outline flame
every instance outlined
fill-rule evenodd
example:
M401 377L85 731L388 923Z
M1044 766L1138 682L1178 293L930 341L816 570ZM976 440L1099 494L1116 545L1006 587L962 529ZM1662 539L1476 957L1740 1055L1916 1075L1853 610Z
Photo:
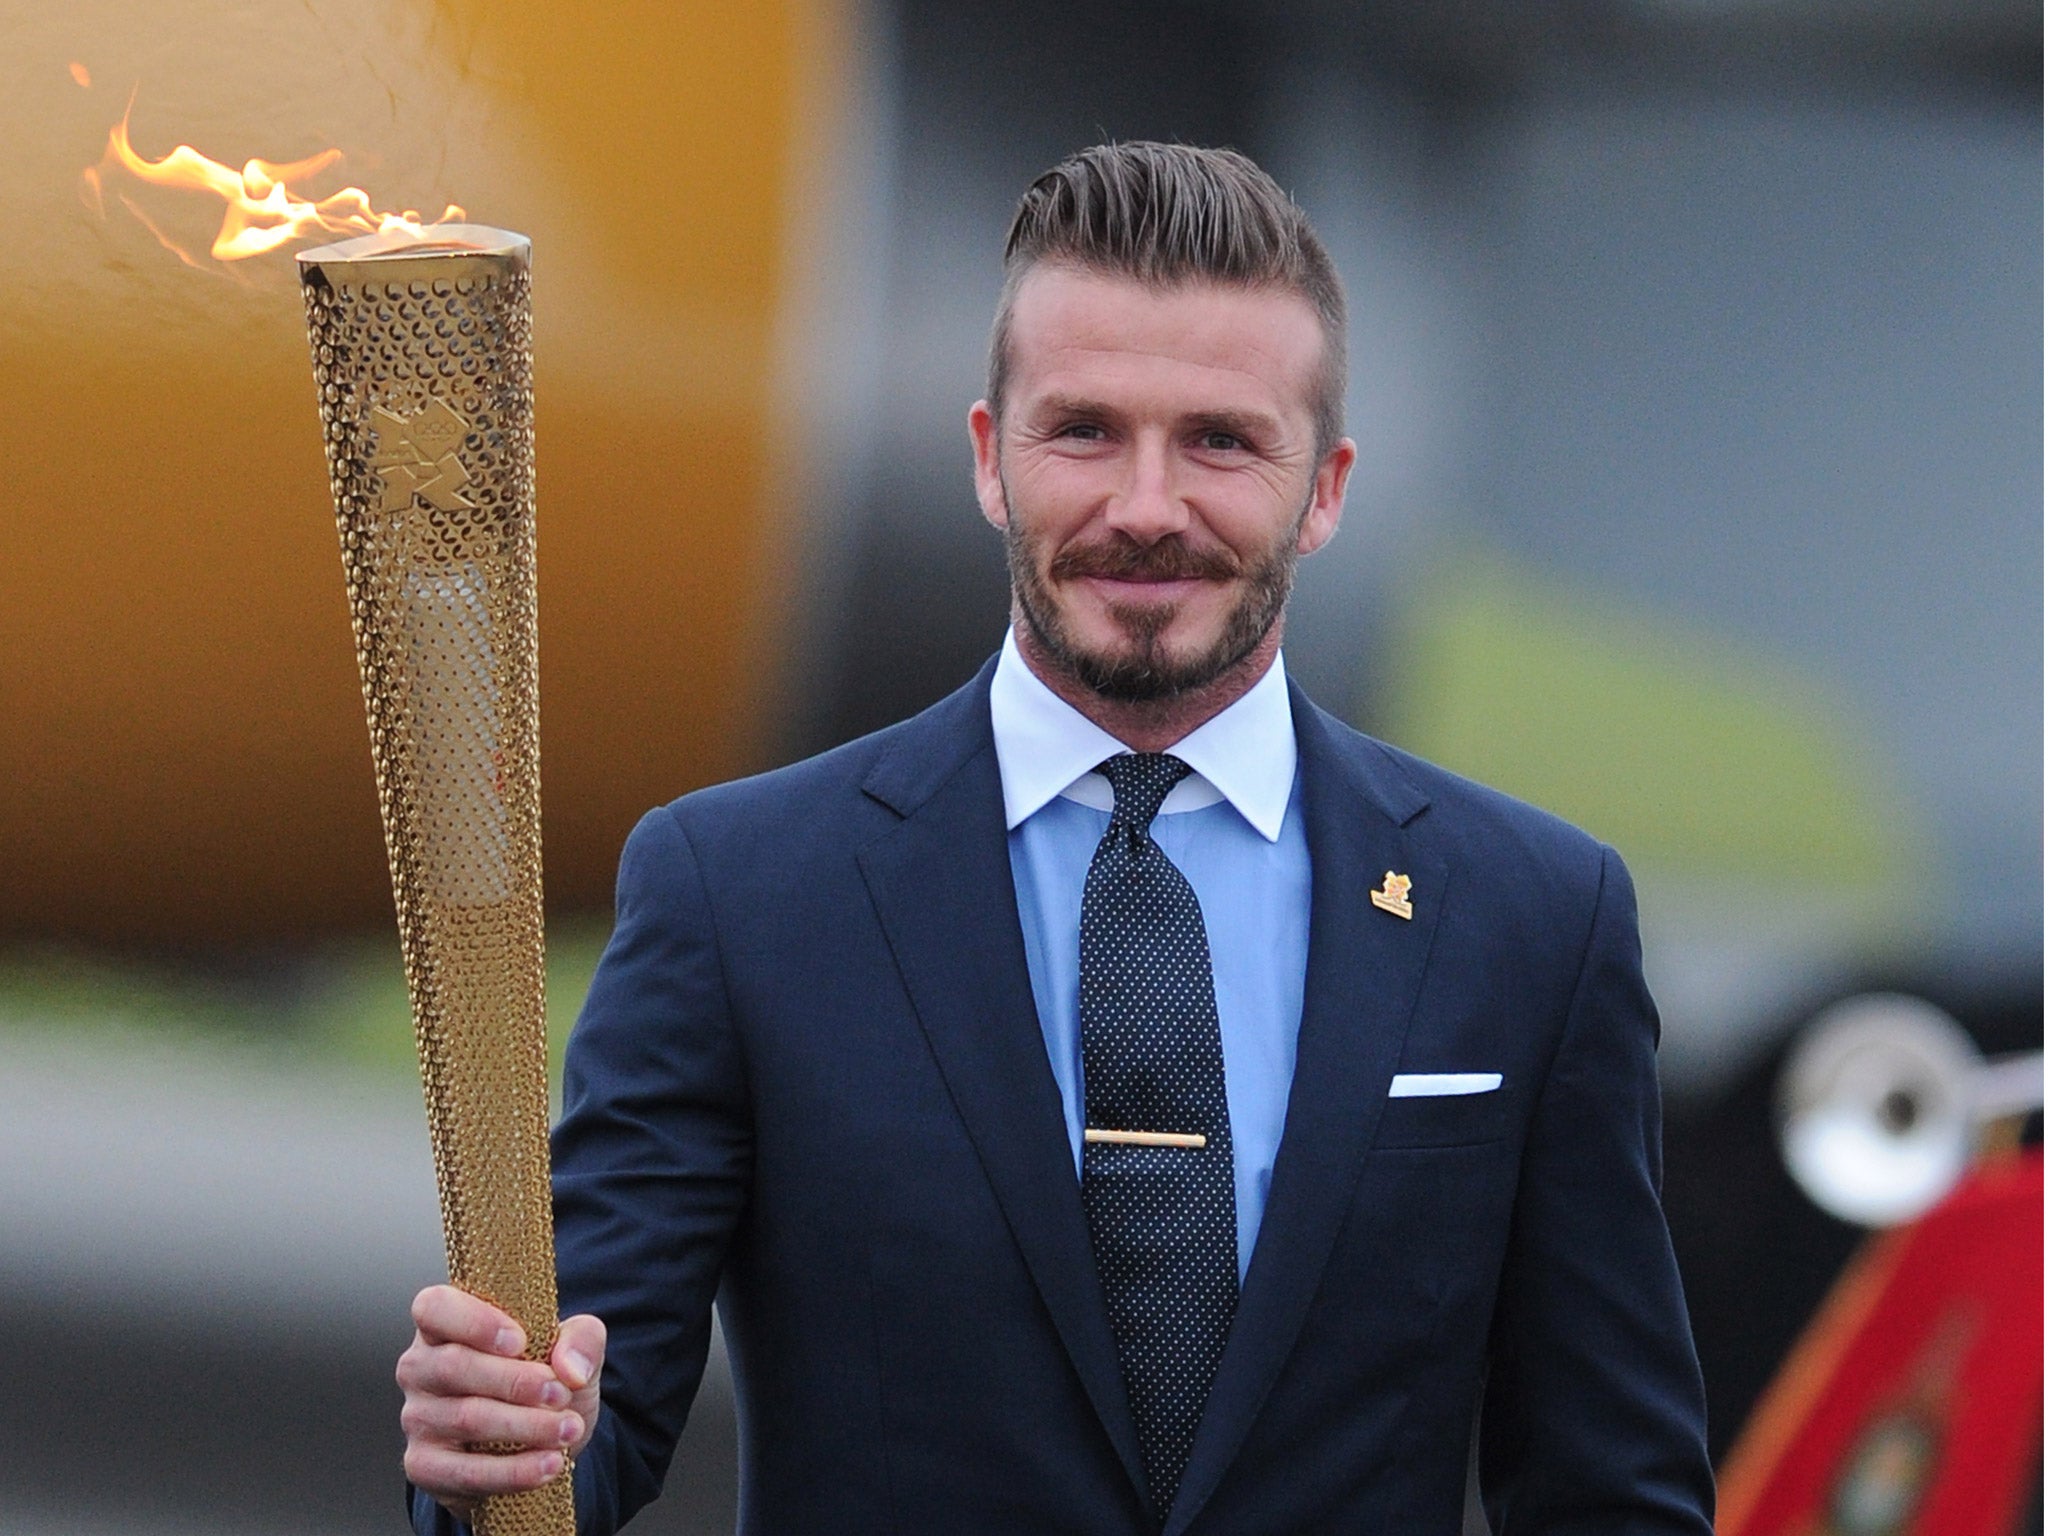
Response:
M97 206L106 175L117 168L153 185L214 193L227 204L223 220L209 253L220 262L247 259L317 234L389 234L424 240L431 225L465 220L464 210L451 203L436 220L423 221L417 212L379 213L361 188L348 187L317 201L293 194L289 184L322 173L342 161L341 151L332 148L297 162L276 163L253 157L238 172L182 144L160 159L148 160L133 148L129 135L130 109L110 131L107 150L97 167L87 167L83 181L91 202ZM168 239L126 196L120 198L165 246L189 264L196 264L191 256Z
M91 75L86 65L80 61L73 60L69 62L68 69L71 76L78 85L83 88L90 88L92 84Z

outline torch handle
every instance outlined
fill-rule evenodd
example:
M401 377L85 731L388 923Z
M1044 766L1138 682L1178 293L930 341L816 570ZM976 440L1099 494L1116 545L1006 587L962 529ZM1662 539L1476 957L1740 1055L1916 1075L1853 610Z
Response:
M472 1524L477 1536L522 1536L526 1533L560 1533L571 1536L575 1529L572 1472L566 1472L541 1488L524 1493L498 1496L485 1500L474 1515Z

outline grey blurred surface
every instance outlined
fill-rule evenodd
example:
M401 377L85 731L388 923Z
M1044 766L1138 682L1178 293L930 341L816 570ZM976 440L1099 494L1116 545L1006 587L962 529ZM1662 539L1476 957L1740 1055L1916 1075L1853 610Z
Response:
M0 1317L9 1365L0 1407L0 1528L13 1536L167 1536L404 1530L394 1361L410 1334L406 1307L415 1289L444 1275L428 1147L416 1089L295 1073L214 1050L113 1039L80 1044L12 1032L0 1038ZM663 1501L633 1529L676 1536L733 1529L733 1415L722 1350L717 1350Z

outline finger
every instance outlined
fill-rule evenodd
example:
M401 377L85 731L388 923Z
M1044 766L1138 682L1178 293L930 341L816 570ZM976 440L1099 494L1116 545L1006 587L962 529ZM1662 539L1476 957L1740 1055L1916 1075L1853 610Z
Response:
M571 1393L558 1379L551 1365L480 1353L464 1345L433 1345L420 1338L400 1357L396 1377L399 1385L408 1395L491 1398L509 1404L548 1408L567 1407Z
M579 1392L597 1382L604 1358L607 1338L606 1328L602 1321L593 1315L584 1314L562 1320L550 1359L554 1371L571 1390Z
M585 1423L576 1413L521 1407L488 1398L409 1396L401 1412L401 1425L411 1443L429 1442L451 1447L483 1443L510 1445L541 1451L560 1449L581 1440Z
M421 1290L413 1300L412 1317L421 1335L431 1343L460 1343L486 1353L516 1357L524 1352L527 1336L517 1322L502 1310L451 1285L434 1285Z
M404 1462L407 1478L416 1486L437 1499L466 1501L538 1488L559 1474L564 1463L561 1451L530 1451L507 1456L469 1452L421 1441L408 1447Z

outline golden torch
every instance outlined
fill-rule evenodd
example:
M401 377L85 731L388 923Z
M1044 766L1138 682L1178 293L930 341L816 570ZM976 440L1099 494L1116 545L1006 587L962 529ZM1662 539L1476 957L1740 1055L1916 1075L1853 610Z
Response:
M544 1358L554 1343L557 1313L549 1176L539 784L529 241L503 230L466 223L452 204L437 222L376 211L361 188L349 187L312 202L287 184L327 172L342 158L336 149L288 165L252 158L238 171L184 144L156 160L135 151L125 115L81 188L96 210L112 177L219 196L226 208L210 254L223 262L262 255L315 231L356 236L297 256L439 1190L451 1281L509 1312L525 1330L530 1358ZM537 1492L485 1501L475 1523L484 1536L574 1536L568 1470ZM123 192L119 199L183 262L200 265Z
M554 1342L557 1312L549 1177L539 779L529 241L483 225L444 224L363 236L297 255L453 1283L509 1312L525 1329L530 1358L543 1359ZM574 1532L568 1471L539 1491L485 1501L475 1523L486 1536Z

